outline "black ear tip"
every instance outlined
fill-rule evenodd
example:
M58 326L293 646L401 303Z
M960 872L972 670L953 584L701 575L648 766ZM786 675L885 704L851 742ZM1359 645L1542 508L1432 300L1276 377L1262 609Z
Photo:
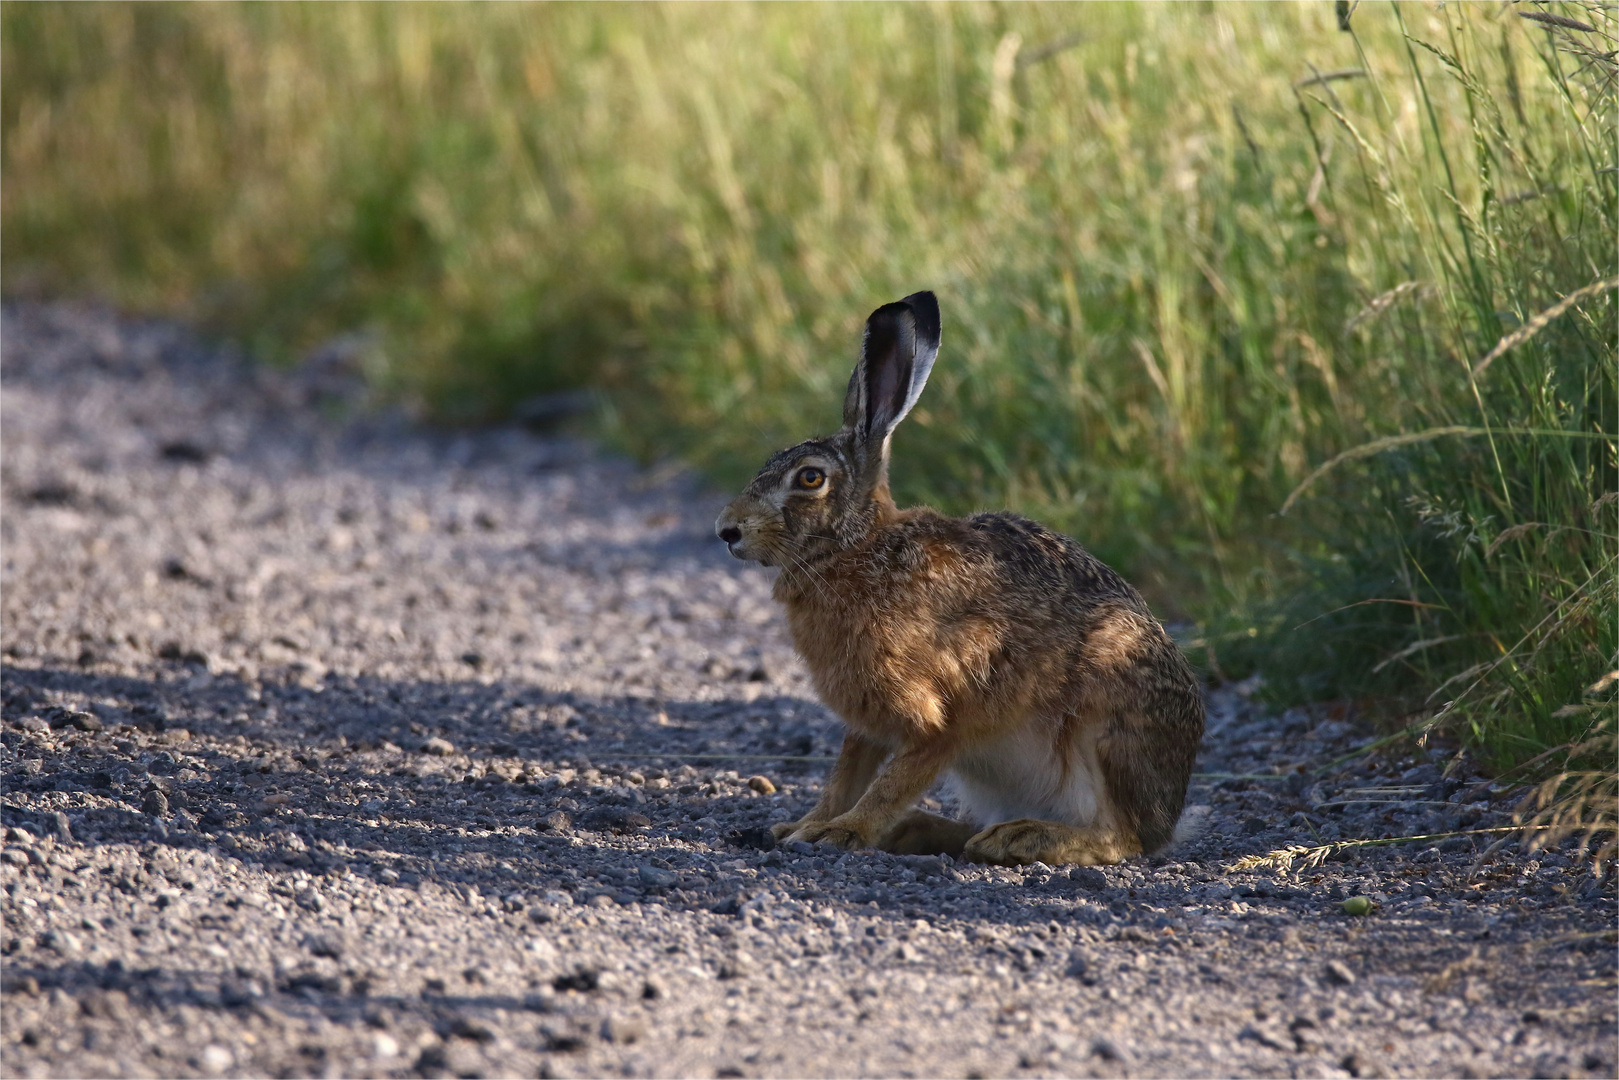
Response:
M916 321L918 337L924 340L935 342L939 341L941 326L940 310L935 293L924 290L909 295L901 302L910 308Z

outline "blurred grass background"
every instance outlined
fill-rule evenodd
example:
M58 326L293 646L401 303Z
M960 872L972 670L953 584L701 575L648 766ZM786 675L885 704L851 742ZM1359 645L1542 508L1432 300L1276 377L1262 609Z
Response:
M0 5L3 280L8 293L97 294L134 310L180 314L232 336L269 361L293 361L340 334L356 345L372 384L452 423L500 416L533 394L586 385L603 391L598 431L644 458L680 457L734 485L771 449L833 426L864 315L881 302L925 286L940 293L947 343L926 397L896 440L896 493L954 510L1012 506L1069 531L1143 585L1162 612L1197 624L1193 653L1216 678L1261 669L1272 694L1290 700L1354 699L1407 731L1454 733L1503 769L1585 767L1612 727L1617 641L1615 15L1608 4L1331 4L1288 4L535 5L21 4Z

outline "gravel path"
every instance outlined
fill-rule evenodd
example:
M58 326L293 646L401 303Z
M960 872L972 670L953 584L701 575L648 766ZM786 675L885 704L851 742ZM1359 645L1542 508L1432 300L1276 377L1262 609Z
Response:
M840 727L814 699L768 595L768 572L734 563L708 535L722 497L673 470L641 472L578 443L506 429L446 436L382 414L348 423L340 364L286 377L252 370L169 324L128 322L84 307L21 305L3 311L3 436L3 1047L4 1075L844 1076L1615 1075L1615 879L1593 879L1562 854L1481 859L1491 836L1353 850L1297 874L1230 869L1237 858L1297 843L1500 825L1508 805L1482 778L1440 775L1440 759L1356 753L1370 736L1340 709L1268 715L1235 686L1216 690L1193 802L1208 819L1202 836L1162 856L1109 869L1002 868L770 844L765 827L811 806ZM1341 899L1363 893L1379 905L1364 918L1344 915Z

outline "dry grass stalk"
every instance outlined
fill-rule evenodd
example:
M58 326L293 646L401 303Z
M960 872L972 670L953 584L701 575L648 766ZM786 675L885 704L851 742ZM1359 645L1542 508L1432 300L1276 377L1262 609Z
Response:
M1547 325L1583 300L1619 287L1619 275L1589 284L1569 294L1550 307L1535 316L1511 333L1503 337L1474 367L1471 373L1473 379L1481 377L1484 371L1500 356L1531 338Z
M1520 12L1519 17L1525 19L1546 25L1587 32L1596 32L1596 27L1569 17L1543 12Z
M1616 729L1613 689L1619 682L1619 669L1609 672L1586 689L1585 701L1558 709L1558 716L1590 715L1593 721L1585 737L1549 753L1562 755L1566 767L1541 783L1528 795L1515 819L1523 825L1525 849L1532 852L1577 835L1579 855L1591 857L1596 868L1619 855L1619 776L1611 765L1619 754L1619 733Z
M1374 298L1345 324L1343 333L1346 338L1357 328L1385 312L1403 297L1415 293L1421 296L1432 294L1432 288L1419 281L1407 281Z
M1334 81L1365 77L1368 73L1362 68L1347 68L1324 72L1318 72L1296 83L1296 88L1301 89L1315 85L1322 85Z
M1295 845L1258 855L1245 856L1229 866L1228 872L1266 868L1285 873L1293 871L1295 862L1302 861L1298 869L1303 870L1317 867L1336 852L1356 847L1377 846L1449 839L1458 837L1488 835L1497 836L1544 827L1515 825L1495 828L1456 831L1395 837L1341 841L1314 846Z

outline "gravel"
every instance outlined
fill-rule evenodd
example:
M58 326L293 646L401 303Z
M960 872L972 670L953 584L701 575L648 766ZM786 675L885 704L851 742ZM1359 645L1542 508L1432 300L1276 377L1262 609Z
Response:
M1174 850L1114 868L1007 868L771 843L766 826L809 808L840 734L791 652L763 570L735 564L708 535L722 496L672 466L642 471L569 438L514 428L437 432L364 404L358 382L257 369L169 323L128 321L86 306L20 304L3 310L3 520L0 940L6 1075L554 1075L1613 1076L1616 1065L1614 876L1595 878L1564 848L1526 857L1490 849L1493 833L1346 851L1296 872L1232 869L1238 859L1291 845L1500 827L1512 802L1484 776L1435 752L1363 749L1372 734L1346 705L1271 712L1245 684L1217 688L1192 801L1204 831ZM1375 906L1365 917L1344 915L1343 900L1364 894Z

